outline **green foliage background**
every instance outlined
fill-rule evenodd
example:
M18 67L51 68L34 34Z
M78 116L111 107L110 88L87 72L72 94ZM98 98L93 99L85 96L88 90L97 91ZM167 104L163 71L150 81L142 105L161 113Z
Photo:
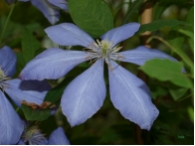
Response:
M193 22L194 16L194 1L188 0L149 0L146 2L153 2L153 22L142 26L135 36L121 43L123 50L132 49L142 44L140 40L140 33L147 31L152 31L152 35L160 37L163 41L158 38L151 38L151 47L166 52L181 61L178 63L165 60L153 60L149 61L143 66L139 68L135 65L122 63L128 70L136 74L141 70L146 73L146 82L150 89L152 94L153 103L156 105L160 112L159 116L154 123L150 131L140 130L137 125L123 118L117 110L113 106L109 98L109 94L107 91L107 96L103 106L93 117L83 124L74 127L70 127L65 116L63 116L60 109L57 110L56 114L52 116L48 116L48 111L41 111L37 117L35 111L24 106L18 111L22 117L30 120L39 125L40 129L48 136L58 126L62 126L70 140L71 144L138 144L142 142L145 144L194 144L194 109L193 78L194 74L193 61L194 37L193 39L194 26ZM137 0L133 2L126 2L122 0L109 0L105 1L97 0L69 0L69 13L62 11L59 23L66 22L76 23L81 28L90 34L95 38L99 38L105 32L113 28L129 22L140 22L140 14L144 5L143 0ZM47 19L43 16L41 12L29 3L18 2L11 17L2 41L0 43L0 48L5 45L10 46L16 52L18 60L16 77L28 62L45 49L51 47L55 47L56 45L49 40L44 31L45 28L51 26ZM63 79L49 81L54 88L46 95L45 101L49 101L59 106L61 96L64 89L70 81L91 65L88 63L82 63L71 71ZM0 0L0 34L1 34L11 6L7 5L4 0ZM184 65L186 72L184 75L181 71ZM108 76L105 77L107 87L108 89ZM69 48L72 49L83 49L79 47ZM62 48L67 49L66 47L58 46Z

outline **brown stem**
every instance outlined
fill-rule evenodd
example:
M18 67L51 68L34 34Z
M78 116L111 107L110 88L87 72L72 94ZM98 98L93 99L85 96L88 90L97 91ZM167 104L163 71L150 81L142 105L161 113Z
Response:
M146 2L143 8L143 10L141 14L141 24L147 24L151 22L152 22L152 16L153 8L152 10L153 4L152 2ZM150 47L151 47L147 41L147 39L151 36L151 32L149 31L147 31L142 34L141 35L142 42L145 46Z
M152 22L152 8L153 4L150 2L146 2L146 0L144 0L145 4L144 5L143 10L141 14L141 24L146 24ZM151 32L147 31L142 34L141 35L142 44L145 45L145 46L150 48L151 47L149 43L147 41L150 36L151 36ZM139 145L143 145L144 143L144 141L142 137L142 131L139 126L136 125L136 134L137 142ZM144 82L146 82L146 75L141 71L140 72L139 70L138 75Z

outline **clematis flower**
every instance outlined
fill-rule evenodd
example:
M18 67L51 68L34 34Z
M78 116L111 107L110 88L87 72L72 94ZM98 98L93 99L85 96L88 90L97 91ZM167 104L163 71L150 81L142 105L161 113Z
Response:
M24 125L20 118L6 97L4 93L5 93L10 96L10 97L16 105L20 107L21 105L22 100L26 100L28 102L32 102L37 104L41 104L46 94L46 90L41 92L35 90L38 86L39 85L43 85L42 89L49 85L47 84L45 87L45 83L43 84L39 81L32 81L38 83L38 85L32 84L28 80L26 83L26 81L22 83L21 80L17 79L9 80L11 79L10 77L15 73L16 65L16 57L14 53L9 47L6 46L1 49L0 50L0 127L1 131L0 138L0 144L14 144L18 142L23 131L24 127ZM18 89L21 87L23 89ZM32 90L28 89L32 88Z
M33 127L28 127L25 129L19 142L18 145L23 145L27 144L32 145L70 145L70 143L65 134L64 133L63 128L61 127L59 127L52 132L48 140L47 139L36 126L31 126Z
M36 7L41 11L51 24L55 24L59 19L59 14L60 16L59 9L66 10L67 12L68 8L67 5L67 1L65 0L17 0L20 1L27 2L29 1Z
M149 49L143 46L140 46L133 50L117 52L122 48L116 45L124 40L125 40L134 35L136 31L138 31L140 24L136 23L130 23L111 30L104 34L101 38L102 40L96 42L86 33L73 24L67 23L63 23L58 25L50 27L45 30L51 40L52 39L58 45L74 46L79 45L84 47L89 51L81 51L65 50L54 48L49 49L38 55L35 59L28 63L21 73L20 78L25 80L34 79L40 80L47 79L57 79L63 76L78 64L91 59L96 60L94 64L70 83L64 91L61 102L62 111L71 125L72 126L78 125L84 122L98 111L103 104L106 94L106 87L104 81L104 65L103 61L107 62L109 73L109 84L111 100L113 104L125 118L139 125L143 129L149 130L154 120L158 117L159 111L152 102L149 89L145 83L137 77L121 66L114 61L115 60L132 63L139 65L143 65L148 60L155 58L167 58L176 61L174 58L158 50L153 49Z

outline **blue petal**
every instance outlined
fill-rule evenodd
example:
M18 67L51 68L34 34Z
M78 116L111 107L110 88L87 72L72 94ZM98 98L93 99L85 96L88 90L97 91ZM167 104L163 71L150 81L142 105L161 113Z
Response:
M14 75L16 68L16 61L17 61L15 53L14 53L10 47L6 46L5 46L1 49L0 50L0 68L4 70L2 71L4 71L6 75L10 77Z
M67 1L65 0L48 0L49 2L55 6L56 6L62 9L63 10L68 10L67 3Z
M80 63L86 61L87 59L85 58L89 55L87 53L80 51L70 51L59 49L48 49L39 55L34 59L27 64L20 74L20 78L26 80L34 80L53 79L57 79L61 77L62 77L74 67Z
M148 60L156 58L169 59L173 61L177 61L176 59L156 49L150 49L144 46L140 46L135 49L127 51L121 52L119 54L125 57L123 58L116 58L116 59L124 62L128 62L136 64L141 66L142 65Z
M70 145L70 143L65 134L64 133L63 129L64 128L60 127L58 128L52 132L49 138L48 145Z
M7 93L17 106L21 107L21 102L24 100L31 103L37 103L35 104L40 105L43 101L47 93L47 91L41 92L39 92L35 90L34 91L32 90L21 90L19 89L21 82L21 80L17 79L13 79L15 80L10 80L6 82L9 84L9 88L5 88L5 92Z
M102 105L106 95L106 89L103 76L103 64L102 60L99 60L88 69L87 70L72 81L65 90L63 96L62 95L61 105L63 113L67 118L72 127L73 126L78 125L84 122L99 110Z
M19 145L27 145L21 140L16 144Z
M138 23L128 23L130 24L126 24L117 28L115 28L109 31L101 37L101 39L106 40L107 40L113 43L112 45L114 48L114 46L122 41L127 39L134 35L136 31L137 32L139 30L140 24Z
M89 46L93 45L94 41L89 35L75 25L71 23L63 23L58 25L57 25L46 28L45 31L51 40L53 40L56 44L60 45L69 46L74 46L78 45L83 46L88 48Z
M59 11L56 9L52 8L52 6L45 0L31 0L31 3L41 11L51 24L55 24L59 19Z
M125 118L139 125L142 129L147 129L148 131L151 127L153 122L157 117L159 113L158 109L155 106L152 102L148 87L147 86L144 82L131 73L112 61L111 63L113 70L109 70L110 93L112 103L120 112Z
M0 138L0 144L8 145L9 144L15 144L19 142L20 138L21 135L24 129L24 125L22 121L18 115L15 111L12 106L7 99L4 94L0 91L0 127L1 131Z

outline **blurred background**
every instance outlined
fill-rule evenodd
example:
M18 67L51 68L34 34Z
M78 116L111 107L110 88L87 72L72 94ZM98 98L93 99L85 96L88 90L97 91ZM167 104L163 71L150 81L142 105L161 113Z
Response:
M81 125L71 128L64 115L62 115L60 108L57 110L55 115L51 116L46 120L38 123L41 130L47 136L58 126L62 126L64 129L69 139L71 144L138 144L166 145L179 144L194 144L194 103L193 92L189 89L183 88L175 85L170 82L163 82L145 75L145 81L151 91L153 102L161 112L155 121L150 131L140 130L138 126L122 117L118 110L115 109L110 101L109 92L107 92L107 96L103 106L94 116ZM23 31L28 30L37 41L39 48L36 52L35 56L46 49L53 47L60 47L64 49L83 49L79 47L69 47L59 46L53 43L45 34L44 29L51 25L39 10L29 3L17 2L16 6L10 20L3 38L2 42L0 42L0 49L5 45L10 46L16 53L18 58L17 71L15 75L16 78L26 64L25 57L22 52L22 45ZM149 0L153 6L153 21L161 19L165 20L174 19L185 22L191 9L194 5L194 1L190 0ZM161 37L172 45L181 48L188 56L192 61L194 57L193 52L191 51L187 36L177 31L179 29L185 26L180 25L176 27L164 27L153 32L152 35L156 35ZM45 98L53 99L56 105L59 105L61 96L63 90L72 80L90 66L89 62L81 64L68 73L65 77L59 80L49 80L50 84L57 89L55 93L54 91ZM113 15L115 27L122 25L124 18L128 12L128 8L137 0L106 0ZM138 34L123 42L122 41L123 50L133 49L142 44L140 33ZM1 33L11 6L7 5L4 0L0 0L0 35ZM173 56L182 62L181 58L171 51L166 45L155 39L151 41L151 47L161 50ZM128 22L140 22L140 15L143 8L141 4L134 12L131 18L128 19ZM61 15L60 20L57 24L64 22L73 22L68 12L60 11ZM127 69L137 75L140 71L137 65L122 63ZM107 87L109 87L108 80L107 70L105 69L106 74L105 79ZM21 109L19 112L22 118L25 118ZM193 77L188 76L193 82Z

